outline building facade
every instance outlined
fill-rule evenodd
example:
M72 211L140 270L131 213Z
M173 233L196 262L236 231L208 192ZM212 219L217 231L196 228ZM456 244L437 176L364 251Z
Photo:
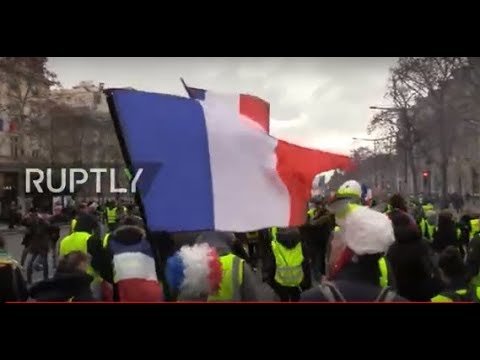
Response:
M36 116L32 102L38 99L48 97L49 91L48 81L32 81L31 74L31 69L27 68L20 62L13 72L7 71L5 67L0 67L0 121L1 125L0 138L0 219L5 219L9 214L10 202L15 201L24 212L27 206L25 201L24 180L24 169L27 164L39 156L39 144L36 135L30 128L29 118ZM4 58L0 58L1 63Z

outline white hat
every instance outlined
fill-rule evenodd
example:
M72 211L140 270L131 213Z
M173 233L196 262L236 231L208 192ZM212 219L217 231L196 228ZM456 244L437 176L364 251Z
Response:
M385 253L395 240L393 228L391 221L386 215L364 206L360 206L346 216L343 223L343 240L348 247L357 255L361 255Z

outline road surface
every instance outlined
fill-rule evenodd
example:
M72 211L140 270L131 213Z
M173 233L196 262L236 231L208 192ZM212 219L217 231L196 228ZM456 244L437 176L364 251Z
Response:
M24 234L23 231L12 232L4 233L3 236L6 241L6 247L9 254L15 258L18 262L20 262L23 249L22 242ZM34 283L43 279L43 271L34 271L32 279ZM49 273L50 277L53 276L54 271L52 254L49 254ZM68 226L62 226L60 234L60 239L67 235L68 231ZM30 256L28 256L25 264L29 264ZM24 270L24 276L26 275L25 268Z

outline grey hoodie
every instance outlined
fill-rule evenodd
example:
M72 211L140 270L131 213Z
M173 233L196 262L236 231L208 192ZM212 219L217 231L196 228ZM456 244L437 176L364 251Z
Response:
M244 260L243 262L243 280L240 291L242 302L258 302L279 301L272 288L265 283L261 282L252 269ZM220 257L232 253L232 247L235 237L233 233L216 231L211 231L209 232L205 232L199 235L196 240L197 244L207 243L211 247L215 248Z

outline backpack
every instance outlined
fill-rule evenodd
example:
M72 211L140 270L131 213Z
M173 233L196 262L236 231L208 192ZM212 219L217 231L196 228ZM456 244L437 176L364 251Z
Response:
M338 288L334 283L330 282L324 282L319 285L320 290L325 298L330 302L347 302ZM391 302L396 297L396 293L389 287L384 287L379 293L377 297L373 302Z

